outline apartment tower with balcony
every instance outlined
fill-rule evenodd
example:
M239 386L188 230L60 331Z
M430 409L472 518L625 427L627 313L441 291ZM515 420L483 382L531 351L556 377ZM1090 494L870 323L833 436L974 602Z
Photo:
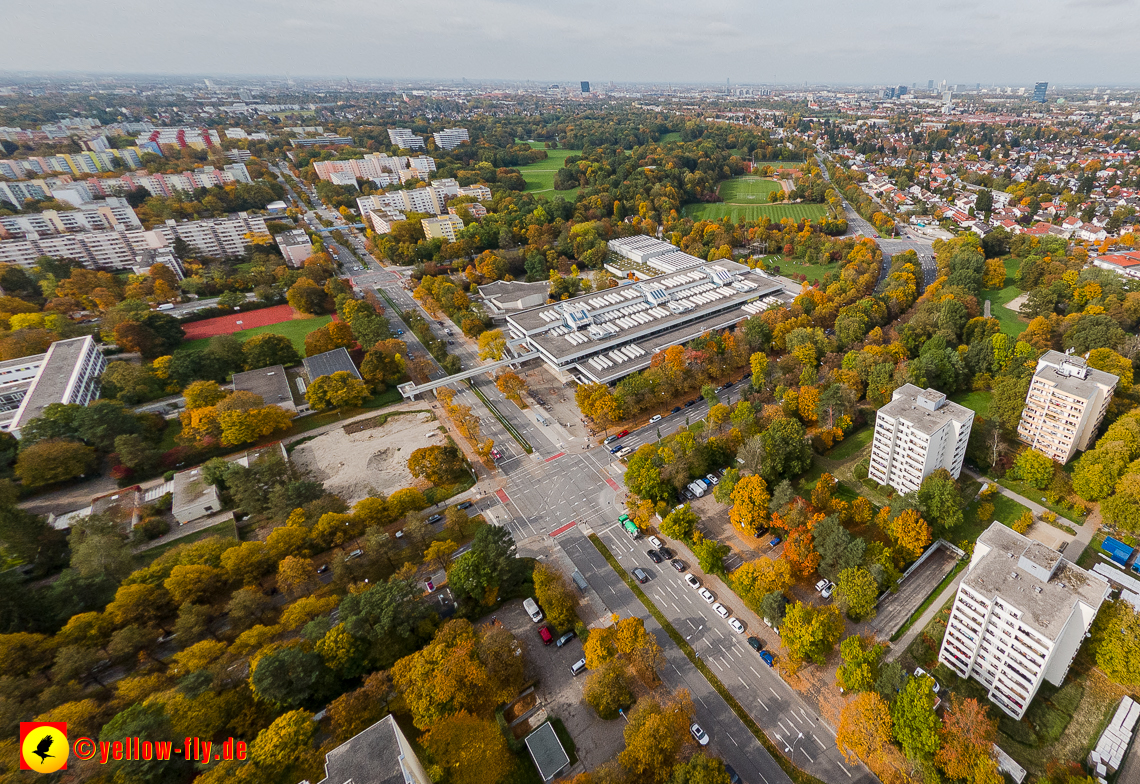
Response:
M1110 588L1105 580L1067 561L1057 552L995 521L977 540L970 563L958 590L938 659L962 678L973 678L987 687L989 699L1012 718L1021 720L1043 680L1059 687Z
M938 469L945 468L956 480L960 474L974 416L971 410L947 400L945 394L932 389L923 390L912 384L905 384L894 392L891 401L877 412L875 430L868 474L876 482L889 485L902 493L917 491L924 478Z
M1086 359L1050 350L1040 357L1028 391L1018 430L1018 439L1063 465L1072 459L1076 451L1088 449L1093 443L1119 379L1116 375L1089 367Z

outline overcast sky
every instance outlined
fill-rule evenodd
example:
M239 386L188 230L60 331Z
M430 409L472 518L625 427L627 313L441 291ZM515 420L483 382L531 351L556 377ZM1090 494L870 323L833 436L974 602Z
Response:
M161 0L11 0L5 12L6 42L0 49L0 70L17 71L325 76L384 79L443 78L682 82L786 83L921 83L929 79L965 84L1129 84L1140 84L1140 52L1135 36L1140 27L1140 0L991 0L936 3L907 0L784 0L430 0L423 2L380 0L200 0L190 3Z

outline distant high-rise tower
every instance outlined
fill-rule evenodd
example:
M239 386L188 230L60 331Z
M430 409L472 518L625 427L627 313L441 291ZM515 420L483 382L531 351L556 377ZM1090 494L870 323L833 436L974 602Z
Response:
M900 97L907 94L908 90L907 85L899 85L896 91L896 95Z
M581 93L590 93L590 85L589 81L581 81Z
M1046 94L1048 87L1048 82L1037 82L1034 87L1033 99L1035 102L1042 103L1046 103Z
M927 89L931 91L934 87L934 81L935 80L932 79L928 80L928 85Z

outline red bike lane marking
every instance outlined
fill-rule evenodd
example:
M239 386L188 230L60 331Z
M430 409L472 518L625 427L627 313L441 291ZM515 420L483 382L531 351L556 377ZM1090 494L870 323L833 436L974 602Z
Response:
M499 489L494 492L499 499L504 505L509 502L509 498L506 493L503 489Z
M620 490L620 487L612 478L606 477L605 481L614 491Z
M561 457L565 455L565 452L560 452L544 460L545 463L548 463Z
M576 522L573 521L550 532L549 535L550 537L554 537L576 526Z

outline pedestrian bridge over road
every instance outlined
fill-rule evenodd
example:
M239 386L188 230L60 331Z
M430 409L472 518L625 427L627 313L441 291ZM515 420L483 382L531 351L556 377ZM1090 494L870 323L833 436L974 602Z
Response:
M520 364L531 359L537 358L537 354L529 354L480 365L475 368L447 376L443 378L418 385L410 382L398 386L397 388L405 400L415 400L417 395L434 390L440 387L452 385L493 371L501 367Z

